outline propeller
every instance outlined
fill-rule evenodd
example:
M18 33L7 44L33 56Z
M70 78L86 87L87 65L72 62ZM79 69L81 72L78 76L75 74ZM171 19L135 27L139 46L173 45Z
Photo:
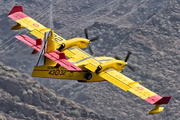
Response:
M87 28L86 29L85 27L84 32L86 39L87 39L91 42L89 43L99 40L99 36L97 36L91 39L89 39ZM92 49L90 43L88 46L89 51L91 55L94 55L94 53Z
M125 62L127 62L129 58L132 53L131 51L128 51L127 56L126 54Z
M38 65L42 55L43 55L43 52L44 54L46 50L46 46L48 41L48 37L50 36L51 32L50 31L46 31L44 35L43 41L41 47L39 54L39 55L36 66ZM44 62L45 62L45 61L44 60Z
M135 70L136 69L127 63L127 62L130 57L130 55L133 53L130 51L129 50L124 61L126 62L126 66L131 70L134 72ZM117 56L115 56L115 59L120 60L122 60Z

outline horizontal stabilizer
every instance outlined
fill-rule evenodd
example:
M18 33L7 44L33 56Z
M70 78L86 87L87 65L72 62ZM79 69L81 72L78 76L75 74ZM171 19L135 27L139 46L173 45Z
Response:
M17 12L23 12L23 7L21 6L14 6L8 15L10 15Z

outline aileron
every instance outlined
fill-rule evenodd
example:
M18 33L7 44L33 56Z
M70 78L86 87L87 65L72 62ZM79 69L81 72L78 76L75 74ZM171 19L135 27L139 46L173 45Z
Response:
M108 81L112 83L118 87L124 90L124 91L128 91L143 99L151 104L156 104L156 102L160 100L161 98L162 100L162 97L153 92L139 84L138 82L135 82L129 78L120 73L119 73L116 71L112 69L111 69L105 72L101 72L99 75L100 76ZM170 99L168 96L166 100ZM162 101L161 103L163 103Z

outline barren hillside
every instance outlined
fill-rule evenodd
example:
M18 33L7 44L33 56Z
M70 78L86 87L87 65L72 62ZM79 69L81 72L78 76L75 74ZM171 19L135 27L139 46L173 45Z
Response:
M20 73L15 69L5 65L0 62L0 115L0 119L3 120L16 120L44 120L42 119L49 120L113 120L112 118L108 118L102 115L99 115L93 111L82 106L76 103L58 95L56 95L55 91L51 89L48 89L43 86L38 82L33 80L32 79L29 75Z

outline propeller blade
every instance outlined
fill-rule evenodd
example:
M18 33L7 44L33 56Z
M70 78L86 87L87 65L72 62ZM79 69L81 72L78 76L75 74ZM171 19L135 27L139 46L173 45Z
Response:
M84 31L86 39L89 39L87 27L86 29L85 27ZM91 42L95 41L99 39L99 36L96 37L90 40L90 42Z
M135 68L129 65L128 64L127 62L129 58L132 53L131 51L128 51L128 53L125 59L126 65L128 68L134 72L135 70ZM116 55L114 58L118 60L122 60ZM121 72L123 72L122 70Z
M125 62L127 62L129 58L132 53L131 51L128 51L128 53L125 59Z
M86 39L89 39L88 34L87 28L85 28L84 31Z
M89 42L88 48L91 55L94 55L94 53L90 45L90 43L99 39L99 36L95 37L94 38L89 40L88 31L86 27L84 30L84 33L87 40L88 38Z
M114 58L118 60L122 60L116 55Z
M89 43L88 49L89 47L89 51L91 55L94 55L94 53Z
M99 36L96 36L96 37L90 40L90 42L92 42L98 40L99 40Z
M135 72L135 68L129 65L127 65L128 68L134 72Z

